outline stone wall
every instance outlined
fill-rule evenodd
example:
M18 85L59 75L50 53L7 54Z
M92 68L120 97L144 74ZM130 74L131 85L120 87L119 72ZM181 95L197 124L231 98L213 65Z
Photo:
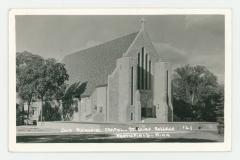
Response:
M86 98L82 98L81 100L78 104L80 107L79 113L80 119L80 121L91 121L90 117L88 115L92 114L91 113L91 101L89 97L84 97Z
M139 118L138 117L138 113L136 116L135 111L136 113L135 103L137 103L135 99L136 90L137 90L136 86L137 68L136 60L131 57L124 57L117 60L117 67L113 73L109 76L108 89L108 104L109 104L107 109L109 114L109 119L107 119L111 122L123 122L134 121ZM130 79L133 78L133 81ZM133 68L133 72L132 74L132 70Z
M95 89L93 93L92 93L90 97L86 97L81 99L82 100L78 102L78 111L73 113L75 114L73 116L73 121L77 121L86 122L86 121L91 122L95 122L93 121L100 122L105 122L107 118L106 119L107 93L107 86L103 86Z
M141 110L141 105L142 107L140 97L140 91L138 90L136 90L135 95L135 103L134 101L135 113L134 118L136 119L133 119L137 122L140 122L142 118L140 117L142 117Z
M107 86L104 86L96 88L96 106L94 106L94 110L93 121L98 122L105 122L107 118L106 116L107 116L106 110L107 104Z
M108 81L107 100L107 120L110 122L117 122L118 120L118 101L119 91L118 93L119 87L119 76L118 69L119 71L118 65L112 74L108 76Z
M171 79L170 75L171 75L170 69L170 65L166 62L159 62L157 63L156 63L154 67L155 67L153 85L153 103L156 108L156 118L161 122L165 122L172 121L172 112L171 93Z

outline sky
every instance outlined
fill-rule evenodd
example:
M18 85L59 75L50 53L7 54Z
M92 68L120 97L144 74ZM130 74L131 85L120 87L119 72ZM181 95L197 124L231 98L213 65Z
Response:
M38 54L45 58L55 58L61 61L63 57L74 52L120 37L139 30L141 25L140 19L144 16L145 22L145 30L149 35L155 47L163 60L171 63L174 68L187 64L194 65L203 65L216 75L220 83L224 83L224 33L224 16L220 15L163 15L115 16L67 16L61 15L57 16L41 15L27 16L16 16L16 44L17 52L28 51L34 54Z

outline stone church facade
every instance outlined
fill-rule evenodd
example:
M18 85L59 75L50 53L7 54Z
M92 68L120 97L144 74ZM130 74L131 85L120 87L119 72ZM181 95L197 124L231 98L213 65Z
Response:
M141 29L137 32L125 36L85 50L85 51L74 54L81 57L82 63L78 62L75 57L66 57L63 62L65 63L70 75L70 80L83 80L88 82L90 90L87 89L88 95L84 95L76 104L77 110L74 114L73 121L107 122L120 123L143 122L147 123L168 122L173 120L173 110L171 100L171 65L167 62L163 62L152 43L150 38L144 27L144 23L142 23ZM103 57L109 52L107 57L113 55L113 59L108 62L107 58L103 59L104 64L95 63L99 71L95 71L90 69L82 70L83 66L80 64L85 63L85 68L87 64L85 60L92 60L88 55L92 54L93 60L97 58L101 58L101 52ZM98 55L93 55L94 49ZM74 68L78 68L79 65L79 70L74 71ZM73 75L78 78L72 78ZM122 44L125 48L123 50ZM88 51L91 54L87 54ZM80 74L77 77L76 74Z

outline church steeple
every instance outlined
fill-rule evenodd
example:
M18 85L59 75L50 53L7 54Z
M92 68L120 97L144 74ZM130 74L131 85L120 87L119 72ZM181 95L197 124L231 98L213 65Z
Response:
M141 24L141 26L140 31L144 31L145 20L143 16L140 20Z

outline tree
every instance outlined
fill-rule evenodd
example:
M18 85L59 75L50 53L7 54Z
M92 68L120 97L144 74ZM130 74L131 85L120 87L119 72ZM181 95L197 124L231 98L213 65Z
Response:
M64 64L58 62L54 59L44 59L40 56L25 51L21 53L17 53L16 65L17 79L17 87L16 89L19 95L28 105L28 118L29 116L29 107L33 100L41 100L41 113L40 118L43 122L43 115L46 120L61 120L60 109L58 106L62 101L63 105L63 115L64 119L69 119L74 111L72 107L75 98L81 100L81 95L85 90L88 82L82 82L84 83L77 82L73 84L68 87L65 83L68 80L69 76L66 69ZM57 100L58 104L56 102L54 107L52 107L50 102L53 100Z
M18 103L17 105L16 103L16 124L17 126L25 124L24 123L24 112Z
M187 116L188 120L207 121L215 121L216 115L214 111L216 106L216 96L219 90L218 89L219 85L218 85L216 76L212 73L204 66L192 66L186 65L175 70L174 78L172 82L173 82L173 102L175 114L183 120L184 120Z
M54 59L44 59L40 56L36 55L26 51L21 53L17 53L16 64L16 69L17 79L16 81L17 87L16 89L19 95L28 105L28 118L29 116L29 107L33 99L40 99L42 103L41 116L43 112L43 105L44 101L51 100L54 98L60 99L63 94L66 87L65 82L69 77L65 68L65 64L59 63ZM42 121L42 115L41 118Z
M47 101L43 104L43 114L44 120L49 121L60 121L61 119L61 114L59 106L55 104L51 104L56 101L51 102Z
M80 100L81 100L81 96L83 92L84 93L85 90L87 85L87 82L85 82L81 83L80 81L74 83L67 88L62 99L62 104L63 108L62 109L63 119L66 120L70 120L74 112L75 108L72 107L72 106L74 103L74 99L76 98Z
M40 75L38 79L36 79L36 83L35 87L37 95L37 96L41 101L41 121L43 121L43 105L44 101L48 101L53 99L53 97L56 97L56 93L59 94L63 87L64 89L65 81L68 80L69 76L67 73L67 71L64 64L56 62L56 60L54 59L46 59L43 66L40 67Z
M44 64L44 60L42 57L38 56L26 51L19 53L17 53L16 60L16 90L23 101L27 102L28 110L27 115L29 120L29 111L30 105L32 101L36 94L35 90L36 80L37 79L39 78L39 68Z
M222 86L220 86L220 90L218 95L217 96L216 108L215 112L217 117L217 122L219 122L219 124L224 124L224 87Z

